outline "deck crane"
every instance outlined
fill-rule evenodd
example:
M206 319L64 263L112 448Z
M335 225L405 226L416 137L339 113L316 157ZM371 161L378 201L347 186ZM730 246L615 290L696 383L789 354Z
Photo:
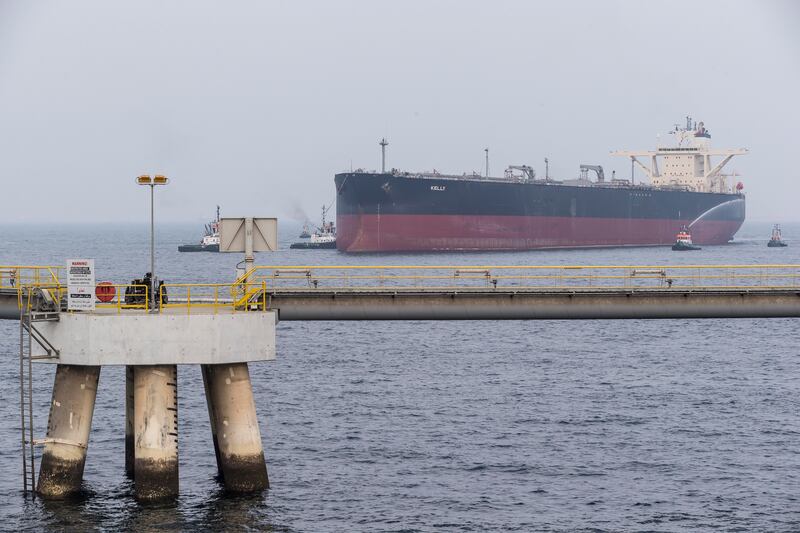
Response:
M602 166L598 165L590 165L580 164L581 175L585 177L589 170L594 171L596 174L598 182L600 183L604 182L604 172Z

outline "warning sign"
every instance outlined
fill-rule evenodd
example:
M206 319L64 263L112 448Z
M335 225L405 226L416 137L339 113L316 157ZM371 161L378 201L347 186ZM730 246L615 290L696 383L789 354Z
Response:
M95 274L94 259L69 259L66 264L67 270L67 292L68 290L67 306L68 310L87 310L91 311L95 310Z

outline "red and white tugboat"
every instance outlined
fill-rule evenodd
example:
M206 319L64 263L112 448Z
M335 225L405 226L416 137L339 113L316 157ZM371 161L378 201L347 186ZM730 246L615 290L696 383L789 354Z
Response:
M769 247L785 247L789 244L782 240L781 230L778 224L775 224L773 228L772 233L770 240L767 245Z
M701 248L697 246L693 245L692 240L691 234L688 229L687 226L683 226L676 236L676 242L672 246L672 251L681 251L700 250Z

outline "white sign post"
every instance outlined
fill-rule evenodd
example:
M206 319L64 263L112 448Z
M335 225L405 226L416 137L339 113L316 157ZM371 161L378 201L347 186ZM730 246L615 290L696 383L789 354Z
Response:
M95 274L94 259L71 259L67 261L67 290L68 294L67 303L67 309L70 311L76 310L81 311L95 311Z

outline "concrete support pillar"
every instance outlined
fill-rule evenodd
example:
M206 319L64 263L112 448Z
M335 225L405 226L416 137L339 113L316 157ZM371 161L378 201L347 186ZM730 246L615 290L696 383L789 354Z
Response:
M177 404L177 367L173 365L147 365L134 367L134 465L135 497L141 501L152 501L177 497L179 485L178 477Z
M42 497L50 499L66 498L79 492L82 480L101 366L58 365L56 370L48 424L47 438L42 457L37 490Z
M201 369L209 417L213 443L217 467L218 467L218 476L221 481L223 479L222 462L220 458L219 444L218 443L216 425L209 387L209 380L208 373L211 365L201 365Z
M126 367L125 402L125 472L128 477L134 479L134 383L134 366L128 365Z
M203 374L207 395L212 432L216 440L218 467L226 489L235 492L248 492L262 490L269 487L268 478L247 362L233 364L203 365Z

